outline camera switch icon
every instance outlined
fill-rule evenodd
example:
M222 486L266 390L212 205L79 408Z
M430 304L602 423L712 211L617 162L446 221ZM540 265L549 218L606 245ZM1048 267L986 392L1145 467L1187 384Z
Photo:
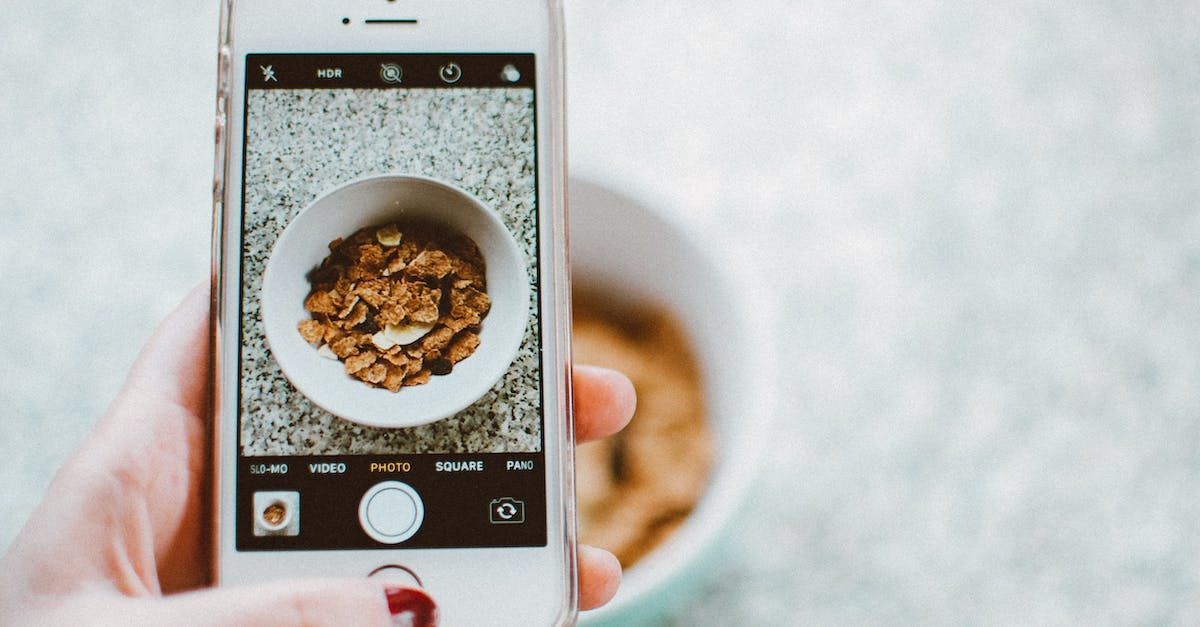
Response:
M525 522L525 502L509 497L504 497L490 501L489 514L491 524L521 524Z

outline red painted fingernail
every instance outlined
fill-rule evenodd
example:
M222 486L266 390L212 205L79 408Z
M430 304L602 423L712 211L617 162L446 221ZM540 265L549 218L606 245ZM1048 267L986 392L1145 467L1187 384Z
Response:
M388 587L385 591L389 608L394 624L416 627L433 627L437 621L437 610L436 605L432 598L421 589L400 587Z

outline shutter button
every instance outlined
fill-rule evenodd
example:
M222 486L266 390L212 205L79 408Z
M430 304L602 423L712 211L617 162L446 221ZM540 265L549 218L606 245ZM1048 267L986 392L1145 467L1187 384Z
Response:
M359 508L359 518L362 528L372 539L385 544L398 544L407 540L417 533L423 521L424 511L422 500L412 487L399 481L387 481L375 485L363 495Z

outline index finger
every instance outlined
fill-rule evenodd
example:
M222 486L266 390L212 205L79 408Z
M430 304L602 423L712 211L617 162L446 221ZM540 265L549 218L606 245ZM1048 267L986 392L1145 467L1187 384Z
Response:
M610 369L577 364L573 369L575 424L576 440L581 443L609 436L621 430L632 419L636 406L636 394L632 383L624 374Z
M138 357L127 380L127 385L158 399L178 404L197 416L203 414L209 390L209 306L210 292L209 283L205 282L194 287L189 294L159 326Z

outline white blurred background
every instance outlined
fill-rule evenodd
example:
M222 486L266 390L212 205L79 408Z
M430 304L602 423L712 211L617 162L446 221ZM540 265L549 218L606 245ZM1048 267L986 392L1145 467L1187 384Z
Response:
M1130 3L844 2L567 1L572 171L604 180L686 218L719 254L761 259L761 272L745 278L777 293L783 397L769 469L717 572L674 618L679 624L1200 622L1200 6L1193 1ZM0 33L0 398L6 407L0 435L0 547L11 541L59 465L101 413L155 322L208 273L216 2L6 2Z

